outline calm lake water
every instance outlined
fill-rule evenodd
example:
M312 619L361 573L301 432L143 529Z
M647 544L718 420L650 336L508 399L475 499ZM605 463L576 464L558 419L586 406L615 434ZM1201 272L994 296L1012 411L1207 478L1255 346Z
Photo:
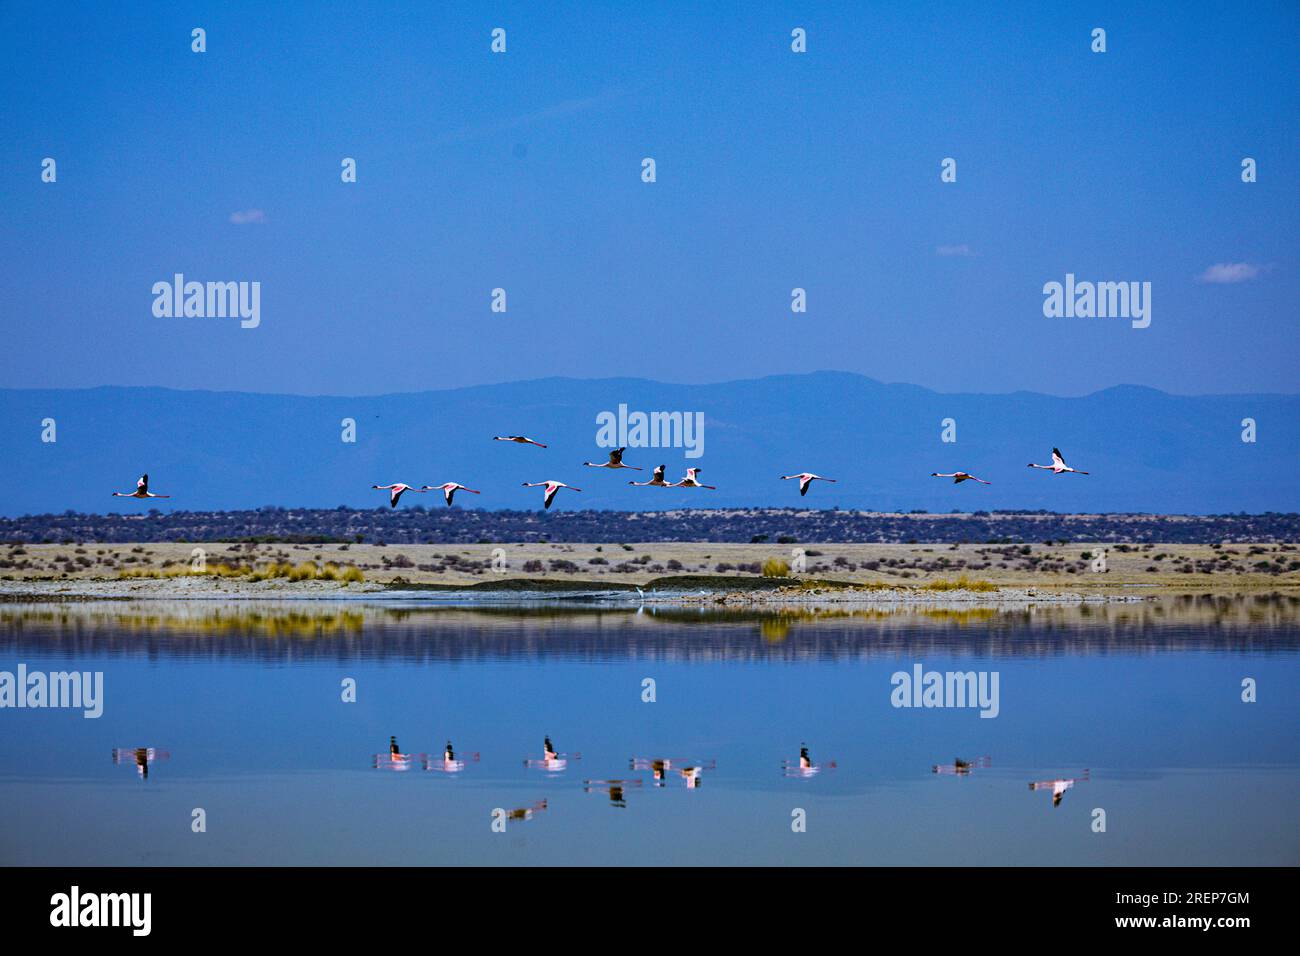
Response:
M0 863L13 865L314 864L801 864L1292 865L1300 863L1300 606L1292 597L1186 598L1085 608L769 615L572 606L466 608L390 602L110 602L70 605L0 605L0 671L103 671L103 715L95 720L69 709L0 709ZM895 707L893 674L926 671L997 674L997 717L970 707ZM206 833L191 832L193 809L206 813ZM390 735L411 760L389 760ZM1246 678L1255 681L1257 702L1241 700ZM134 748L153 748L143 775ZM798 769L802 743L817 773ZM345 680L355 681L356 702L342 701ZM506 811L505 832L493 830L494 810ZM443 762L448 740L464 766ZM543 763L543 740L562 756Z

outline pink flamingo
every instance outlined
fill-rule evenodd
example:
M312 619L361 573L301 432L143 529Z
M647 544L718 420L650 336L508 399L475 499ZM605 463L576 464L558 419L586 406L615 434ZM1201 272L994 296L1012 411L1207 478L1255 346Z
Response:
M584 466L617 469L621 469L644 470L640 467L627 465L622 462L622 457L625 447L622 447L611 450L609 453L608 461L602 463L584 462Z
M532 483L524 482L522 487L544 487L544 508L549 509L555 496L559 489L564 488L575 491L581 492L582 489L557 481L549 480L548 481Z
M665 481L665 476L666 466L661 464L654 469L652 478L644 482L639 482L632 480L628 482L630 485L642 487L652 486L661 487L671 487L671 484Z
M821 480L834 483L837 480L828 478L811 473L798 473L793 475L781 476L781 480L799 479L800 496L805 496L810 485L813 480Z
M954 478L954 483L959 484L964 481L971 480L986 484L992 484L990 482L980 479L968 473L959 471L952 473L932 473L930 477Z
M112 496L119 497L144 498L170 498L170 495L163 495L151 493L148 489L149 483L149 477L147 473L138 478L136 491L132 493L113 492Z
M1051 465L1045 465L1030 463L1028 467L1052 471L1055 476L1064 473L1074 473L1086 475L1090 473L1078 470L1067 466L1059 449L1053 448Z
M421 488L420 491L438 490L442 490L448 507L452 505L455 492L461 490L475 494L480 494L480 491L475 490L454 482L448 482L437 486L426 485Z
M531 444L545 449L547 445L533 440L524 436L513 435L515 436L497 436L492 440L499 441L507 441L524 444Z
M688 468L684 478L677 482L669 485L669 487L698 488L703 488L712 490L716 490L716 486L703 484L698 481L698 475L702 468Z
M428 486L418 489L403 483L397 483L390 485L372 485L372 488L378 490L390 490L390 507L396 507L401 496L407 491L422 493L426 491Z

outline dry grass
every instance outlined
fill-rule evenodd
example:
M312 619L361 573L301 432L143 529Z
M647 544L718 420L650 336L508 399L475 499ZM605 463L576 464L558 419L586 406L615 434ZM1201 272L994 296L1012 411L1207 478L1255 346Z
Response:
M922 586L925 590L942 591L959 590L985 592L998 590L998 586L987 580L973 580L964 574L954 581L943 579L929 581Z
M274 560L261 565L220 562L196 567L190 564L167 561L160 568L142 567L121 568L117 573L117 579L171 578L207 575L220 578L246 579L252 581L264 581L282 579L295 582L310 580L340 581L347 583L365 581L365 573L354 565L342 567L331 561L319 567L313 560L296 564ZM79 579L84 579L95 575L74 575Z

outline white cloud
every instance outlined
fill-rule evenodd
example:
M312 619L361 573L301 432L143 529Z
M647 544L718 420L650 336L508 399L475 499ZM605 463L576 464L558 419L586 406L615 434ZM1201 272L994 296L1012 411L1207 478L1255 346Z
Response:
M961 244L959 245L948 245L938 246L935 251L938 256L952 256L969 257L977 255L968 244Z
M267 220L264 212L259 209L249 209L247 210L237 211L230 214L229 221L234 224L240 225L256 223L265 223Z
M1242 262L1238 263L1218 263L1209 267L1197 277L1198 281L1206 283L1227 284L1249 281L1257 277L1265 271L1265 267L1251 263Z

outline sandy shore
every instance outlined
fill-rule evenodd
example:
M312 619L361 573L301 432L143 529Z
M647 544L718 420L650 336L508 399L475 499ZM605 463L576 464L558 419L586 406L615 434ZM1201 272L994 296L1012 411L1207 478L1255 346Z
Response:
M1134 545L1071 543L1010 544L733 544L677 542L628 544L370 545L185 543L0 545L0 600L149 599L309 599L449 596L452 590L474 589L464 600L503 601L525 597L574 597L580 592L623 592L627 600L737 606L888 603L1127 602L1155 594L1273 590L1300 591L1300 552L1292 544ZM264 576L265 568L354 569L361 582ZM763 577L765 565L777 565L777 577Z

